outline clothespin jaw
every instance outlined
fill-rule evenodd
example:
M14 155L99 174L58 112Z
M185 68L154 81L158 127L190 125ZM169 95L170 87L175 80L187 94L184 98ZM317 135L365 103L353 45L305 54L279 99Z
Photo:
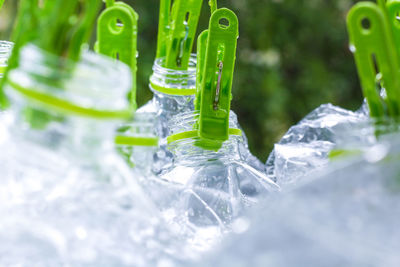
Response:
M347 19L347 23L350 39L351 49L354 53L356 63L364 95L366 97L370 110L371 116L375 118L383 118L386 114L386 109L389 116L397 118L400 114L400 92L399 57L397 53L393 37L392 31L383 11L378 5L370 2L360 2L353 7L350 11ZM381 77L382 81L381 86L386 89L387 99L382 99L377 84L378 82L377 77ZM377 73L375 66L374 57L377 66L380 73ZM383 103L386 102L386 107Z
M100 16L98 20L98 26L97 30L98 40L96 47L97 52L121 61L131 67L132 73L132 88L130 97L133 108L136 109L136 84L137 62L137 31L138 15L130 6L122 2L115 2L112 0L107 0L106 4L107 7Z
M180 70L184 70L188 68L190 58L196 33L202 5L202 0L175 0L173 4L171 13L170 14L170 21L169 25L170 29L165 39L166 43L165 67L171 69ZM165 15L168 12L164 11Z
M201 101L199 123L199 135L201 139L211 140L222 145L223 142L229 139L229 118L231 99L231 94L238 35L238 20L236 15L231 10L223 8L215 11L211 17L208 33L206 54L204 66L204 73L202 78L201 91ZM221 24L224 20L228 25Z

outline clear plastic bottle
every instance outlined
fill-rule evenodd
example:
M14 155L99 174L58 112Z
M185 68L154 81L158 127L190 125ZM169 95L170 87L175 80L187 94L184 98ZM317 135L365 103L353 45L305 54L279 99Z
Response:
M199 139L196 137L177 140L170 143L168 147L174 155L174 163L160 175L160 183L166 183L165 190L169 190L169 198L163 197L164 202L158 205L164 209L164 215L172 221L177 221L182 225L186 225L188 230L187 234L192 235L193 242L206 247L218 237L218 233L222 233L230 227L231 222L239 216L245 208L255 203L270 193L279 191L279 187L262 173L248 164L240 153L240 147L244 141L243 137L239 135L231 135L229 140L225 142L219 151L206 150L196 145ZM188 112L175 117L170 123L170 134L176 134L192 131L199 115L192 112ZM230 128L237 128L235 121L235 115L231 112Z
M168 121L178 114L194 110L194 101L196 89L196 56L192 55L189 62L189 66L187 70L178 70L168 69L164 67L165 58L156 59L153 68L153 73L150 78L149 88L154 94L153 98L145 105L137 110L137 114L144 113L154 114L155 118L155 131L157 136L161 138L160 146L154 154L153 159L152 169L155 174L159 174L164 167L170 165L173 159L173 155L167 150L165 142L161 141L169 135Z
M9 123L0 125L0 166L2 173L0 184L0 215L2 219L0 223L0 265L45 266L69 265L74 266L88 265L99 266L155 266L161 261L168 261L174 250L169 232L161 221L158 210L140 188L130 169L115 151L114 138L116 125L131 115L126 94L131 88L130 71L126 65L115 63L104 57L87 52L77 64L47 53L32 45L21 48L18 68L10 70L5 89L12 106L6 113Z

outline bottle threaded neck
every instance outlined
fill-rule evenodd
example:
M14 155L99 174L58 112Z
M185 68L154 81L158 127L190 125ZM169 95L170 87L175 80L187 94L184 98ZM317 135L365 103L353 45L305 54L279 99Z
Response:
M196 56L192 55L189 62L189 66L187 70L178 70L170 69L163 67L165 62L165 58L160 58L155 60L153 67L153 73L150 78L150 88L154 93L158 94L175 95L175 96L179 95L186 96L190 95L194 95L196 91Z
M200 140L198 136L180 139L172 142L168 145L168 149L173 153L178 161L191 161L194 163L205 160L207 161L219 159L236 160L240 160L239 145L244 142L243 137L239 135L232 135L223 143L221 148L217 151L205 149L198 145ZM174 135L187 132L192 132L198 129L197 123L199 116L199 112L187 112L174 117L169 122L171 135ZM230 129L239 128L238 125L236 116L232 111L230 114Z

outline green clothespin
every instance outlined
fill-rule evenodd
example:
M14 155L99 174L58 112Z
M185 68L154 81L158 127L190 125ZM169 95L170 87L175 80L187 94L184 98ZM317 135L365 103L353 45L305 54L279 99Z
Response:
M218 9L217 4L217 0L209 0L209 5L211 10L211 14L212 14Z
M231 93L238 35L238 20L235 14L231 10L223 8L214 12L211 17L207 41L206 59L204 63L204 70L201 87L201 100L199 124L199 134L200 138L208 140L215 140L217 146L222 145L222 142L229 139L229 118L231 99ZM225 20L229 25L221 24Z
M98 41L96 45L96 50L98 53L106 55L119 60L131 67L132 73L132 89L130 98L134 109L137 109L136 97L137 54L137 31L138 15L130 6L122 2L116 2L113 0L106 0L106 6L107 8L103 11L98 20L98 25L97 29Z
M204 30L199 36L197 42L197 55L196 76L196 95L194 103L195 112L196 111L200 112L202 87L201 87L203 79L205 62L206 58L206 52L208 37L208 30Z
M169 27L171 8L171 0L160 0L159 21L158 29L157 46L157 51L156 58L163 58L165 57L167 52L166 43L167 38L169 31Z
M389 25L391 25L393 32L395 43L399 57L400 57L400 23L399 19L400 5L400 1L398 0L388 0L390 1L386 1L386 9L387 16L389 23ZM385 0L380 0L383 1Z
M196 95L194 104L195 108L196 111L200 111L201 99L201 86L203 78L204 68L206 57L206 52L208 37L208 30L204 30L199 36L197 42L197 66L196 73L197 71L196 78ZM217 9L217 0L210 0L209 3L211 14L213 14Z
M166 57L165 67L170 69L183 70L187 69L188 67L193 45L201 10L202 0L175 0L172 6L172 9L170 9L171 0L161 0L158 45L157 58Z
M223 8L215 11L211 17L209 28L200 35L198 41L198 59L197 78L198 80L196 93L195 108L197 112L200 111L197 124L194 127L193 131L179 133L169 136L167 140L169 144L176 141L189 138L197 138L195 145L204 149L218 151L221 147L224 141L228 140L230 135L242 136L242 133L240 129L229 128L230 105L232 97L231 93L235 60L238 35L238 20L235 14L230 9ZM229 24L223 24L224 21Z
M115 0L105 0L106 5L106 9L107 8L114 6L115 2Z
M363 92L368 102L371 116L375 118L382 118L386 115L386 110L391 117L398 117L400 114L400 94L399 59L394 42L392 32L384 13L378 5L370 2L360 2L351 9L348 16L347 23L350 39L351 47L354 54ZM382 85L386 90L387 96L386 101L386 109L377 86L377 77L382 77ZM380 74L376 71L373 57L375 57Z
M377 3L379 7L383 10L386 10L386 5L388 1L384 0L377 0Z

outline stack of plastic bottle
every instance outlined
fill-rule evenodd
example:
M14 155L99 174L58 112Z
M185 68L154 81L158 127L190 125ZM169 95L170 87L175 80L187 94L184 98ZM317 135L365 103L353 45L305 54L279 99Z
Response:
M197 258L230 231L231 225L245 210L273 192L279 191L279 187L264 174L264 166L249 153L246 139L230 106L238 30L237 16L227 8L217 9L215 0L210 2L212 12L209 29L202 36L201 55L191 54L202 4L201 0L175 0L171 8L170 1L161 1L159 35L157 55L149 83L155 99L136 111L136 89L138 16L131 6L119 1L106 1L106 8L98 15L102 4L100 0L45 1L21 0L13 36L14 48L6 42L1 47L1 66L4 79L1 86L3 110L1 118L0 138L2 178L0 182L1 207L0 240L1 265L44 266L72 265L111 266L169 266ZM96 53L85 50L93 28L97 28ZM228 20L229 25L219 24L224 19Z
M352 112L329 104L321 106L292 128L275 147L265 166L250 153L246 137L231 106L239 25L237 15L228 8L218 8L215 0L209 1L210 15L208 27L196 37L203 0L173 0L160 0L158 45L149 87L155 97L141 108L136 105L137 70L138 15L131 6L121 1L106 0L104 10L102 0L21 0L11 42L0 41L0 170L0 266L328 266L399 266L398 250L400 233L397 229L399 192L399 165L398 118L400 114L400 34L397 18L400 11L400 0L358 3L349 13L348 21L351 49L354 54L366 102L358 112ZM98 32L94 52L87 49L94 28ZM192 53L196 41L197 51Z

